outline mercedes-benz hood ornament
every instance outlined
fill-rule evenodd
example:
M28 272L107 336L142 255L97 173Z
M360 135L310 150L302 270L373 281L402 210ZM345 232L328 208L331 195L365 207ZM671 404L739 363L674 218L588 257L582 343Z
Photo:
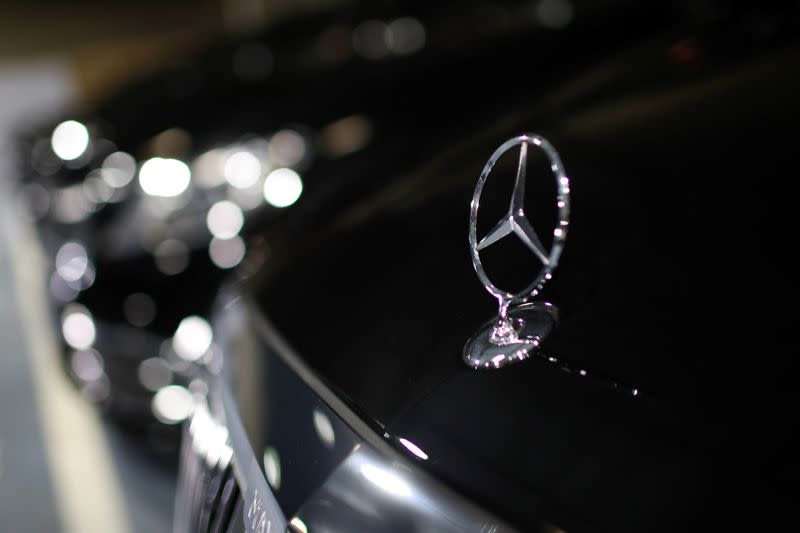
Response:
M547 302L531 302L539 293L556 268L566 240L570 208L570 190L569 179L557 152L547 140L537 134L524 134L506 141L489 158L478 180L471 204L469 224L469 245L475 272L487 291L499 301L498 317L485 324L464 346L464 361L474 368L498 368L509 363L526 359L538 349L542 341L553 328L557 319L557 309ZM525 214L525 188L529 146L541 149L549 160L551 170L555 176L557 195L557 225L554 229L551 250L546 250ZM494 285L485 273L479 253L507 236L517 237L544 265L530 285L518 293L507 292ZM487 234L478 241L477 220L480 200L485 183L495 164L504 153L518 146L520 151L515 183L508 211Z

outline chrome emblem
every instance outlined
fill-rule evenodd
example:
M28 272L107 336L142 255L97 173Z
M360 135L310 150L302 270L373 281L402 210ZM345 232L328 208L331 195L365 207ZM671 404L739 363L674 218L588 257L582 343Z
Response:
M473 265L477 275L487 291L498 300L499 309L497 318L486 324L477 335L468 342L464 350L464 360L471 366L478 368L497 368L511 362L525 359L537 350L541 342L554 326L557 316L556 308L548 303L531 303L530 299L538 295L557 267L566 239L569 222L570 200L570 184L559 155L550 143L542 137L534 134L524 134L506 141L494 152L485 165L477 183L471 204L469 227L469 242ZM530 145L541 149L549 160L551 170L555 176L557 195L557 225L553 232L552 248L547 251L524 213L528 149ZM502 290L492 283L485 272L480 257L481 251L510 235L519 238L541 262L543 267L529 286L516 294ZM477 218L480 200L485 183L495 164L502 155L516 146L520 146L519 161L514 186L508 211L490 231L479 242L477 236Z

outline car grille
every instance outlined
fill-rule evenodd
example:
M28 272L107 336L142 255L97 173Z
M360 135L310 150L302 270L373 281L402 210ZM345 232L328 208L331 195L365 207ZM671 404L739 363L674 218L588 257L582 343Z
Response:
M225 533L240 530L242 519L242 499L239 487L234 473L231 449L228 444L227 430L213 420L205 406L200 406L196 410L189 424L184 427L181 460L175 511L174 531L184 533Z

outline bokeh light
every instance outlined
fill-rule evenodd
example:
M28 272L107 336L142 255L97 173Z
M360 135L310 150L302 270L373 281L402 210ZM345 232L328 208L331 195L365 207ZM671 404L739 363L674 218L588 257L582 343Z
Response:
M159 271L167 275L173 275L178 274L186 269L189 263L190 257L190 251L188 247L184 242L177 239L166 239L157 245L154 251L154 255L155 263Z
M176 385L168 385L158 390L152 400L151 406L153 413L158 420L166 424L176 424L181 422L191 415L194 407L192 396L188 389L182 386Z
M56 271L62 279L68 282L75 282L81 279L87 272L89 265L89 261L87 252L84 246L77 242L70 241L62 245L58 251L55 258L55 263Z
M174 197L179 195L187 189L191 180L191 172L188 166L180 160L174 159L156 158L148 159L142 166L139 173L139 182L143 191L151 196L164 197Z
M122 188L129 184L135 175L136 171L136 160L128 153L119 151L111 154L105 158L102 164L102 175L103 179L110 187L117 188Z
M265 200L272 206L281 208L290 206L298 200L303 190L303 184L301 178L294 170L287 168L278 168L270 173L265 180L263 190Z
M224 167L224 175L229 184L238 188L246 188L254 185L261 175L262 169L261 163L257 157L248 151L241 150L233 153L227 158Z
M238 235L230 239L225 239L213 238L209 244L209 255L213 263L218 267L222 269L228 269L233 268L240 264L246 253L246 246L243 240Z
M77 350L85 350L89 348L94 344L96 333L95 325L90 313L85 307L73 304L67 307L62 316L62 332L64 339L68 345Z
M215 203L209 210L206 219L208 228L212 235L219 239L230 239L236 236L242 228L244 221L244 217L241 208L233 202L226 200Z
M195 361L204 355L211 345L213 338L213 333L210 325L206 320L198 316L190 316L183 319L180 323L173 337L173 348L176 354L182 359L186 361Z
M71 161L80 157L87 149L89 145L89 133L86 126L74 120L71 120L60 123L54 130L51 139L51 145L54 153L60 158L65 161Z

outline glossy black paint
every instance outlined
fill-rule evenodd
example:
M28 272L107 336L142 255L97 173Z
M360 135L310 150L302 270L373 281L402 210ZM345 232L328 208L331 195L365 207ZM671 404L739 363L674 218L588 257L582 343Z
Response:
M789 256L793 199L785 194L796 162L794 147L799 82L795 11L770 12L771 32L754 33L742 11L734 9L702 26L681 21L612 51L596 46L594 55L570 62L551 54L537 70L518 67L496 94L482 86L437 81L429 99L405 98L406 92L372 93L399 113L387 122L437 125L452 104L481 118L480 106L493 107L493 119L478 129L465 124L460 135L436 135L406 148L388 134L373 141L396 147L395 153L368 160L391 183L372 194L339 197L338 210L305 230L300 204L290 220L263 233L275 254L255 282L263 311L300 355L382 434L407 437L431 455L425 466L456 488L526 529L543 517L567 531L667 531L719 527L734 520L775 523L797 487L796 424L790 422L796 363L791 355L793 314L786 307L798 296ZM573 183L572 231L560 267L544 296L560 308L563 322L542 349L557 362L540 359L496 372L475 372L462 365L459 351L474 329L495 311L473 275L466 244L467 209L473 185L487 156L504 140L529 129L545 135L558 148ZM521 280L530 269L513 249L491 258L491 275ZM547 213L550 197L530 192L531 212ZM561 50L561 36L547 35L550 49ZM509 196L501 191L485 195L496 198L500 210ZM529 55L520 52L508 65L526 64ZM734 519L727 510L731 504L743 510ZM610 380L583 378L582 369L592 376L612 376ZM444 96L459 94L456 104Z

